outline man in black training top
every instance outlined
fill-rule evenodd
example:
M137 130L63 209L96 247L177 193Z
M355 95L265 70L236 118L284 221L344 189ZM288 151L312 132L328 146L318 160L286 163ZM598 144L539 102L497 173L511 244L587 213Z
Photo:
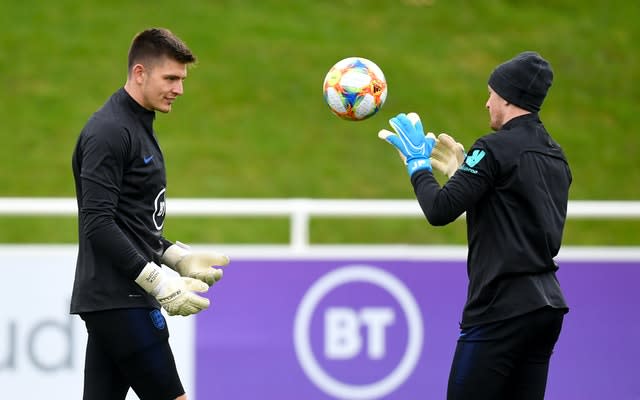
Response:
M129 50L127 80L87 122L78 139L72 160L78 207L79 248L71 304L71 314L78 314L85 322L88 334L85 365L84 399L97 400L125 399L130 386L141 399L163 400L187 398L179 377L168 340L169 336L167 325L159 307L164 308L169 315L191 315L207 308L210 300L199 295L222 277L222 270L213 266L225 266L230 261L225 255L212 252L194 252L180 243L173 244L161 236L165 215L166 176L163 155L153 129L155 112L169 113L176 98L182 95L188 66L197 60L188 47L169 30L153 28L141 32L134 37ZM174 269L180 276L162 269L162 264Z
M398 149L405 160L417 199L428 221L433 225L447 225L466 211L468 246L467 272L469 280L467 300L462 315L461 329L448 382L448 399L535 400L544 398L550 357L561 330L564 315L568 309L556 276L558 267L554 260L559 251L566 216L571 173L562 150L545 129L538 114L554 76L549 63L536 52L524 52L495 68L488 80L489 97L486 106L489 111L492 133L477 139L465 157L461 145L444 133L437 138L430 133L425 136L419 117L414 113L398 115L389 121L395 132L381 130L378 135ZM442 188L432 174L432 166L451 178Z

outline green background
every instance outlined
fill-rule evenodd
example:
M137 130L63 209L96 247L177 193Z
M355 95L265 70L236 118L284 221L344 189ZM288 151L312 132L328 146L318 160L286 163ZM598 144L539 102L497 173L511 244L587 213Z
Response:
M556 76L540 116L548 129L565 150L573 171L572 200L635 200L640 198L638 113L640 103L639 74L640 4L627 1L387 1L365 0L327 1L70 1L42 2L27 0L3 5L0 62L2 85L0 167L0 196L73 197L74 193L70 159L77 135L89 116L126 80L126 55L133 35L149 26L169 27L189 45L199 59L185 83L185 96L177 100L170 115L157 115L156 129L167 160L168 198L268 198L413 199L411 186L394 150L375 136L397 112L419 111L426 128L437 133L446 131L468 147L477 138L489 132L486 79L494 66L525 50L536 50L551 62ZM332 115L323 101L321 87L326 72L337 60L358 55L375 61L384 70L389 86L388 101L377 116L362 122L346 122ZM435 229L421 219L322 219L311 221L312 243L376 243L465 244L464 221ZM234 243L288 243L288 220L275 218L170 218L165 223L165 236L187 242ZM76 243L76 218L0 217L0 242ZM569 220L564 243L578 245L639 245L640 221Z

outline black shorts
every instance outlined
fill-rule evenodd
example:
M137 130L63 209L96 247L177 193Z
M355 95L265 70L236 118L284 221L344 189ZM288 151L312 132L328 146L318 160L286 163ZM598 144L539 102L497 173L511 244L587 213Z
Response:
M123 309L86 313L80 315L85 322L88 333L84 377L84 400L110 400L125 399L128 389L132 388L141 400L172 400L185 393L178 375L173 355L168 342L169 334L165 319L158 309L137 308L135 309Z
M546 307L514 318L483 325L462 329L457 345L449 377L447 396L447 400L502 400L543 400L545 391L550 358L561 330L565 310Z

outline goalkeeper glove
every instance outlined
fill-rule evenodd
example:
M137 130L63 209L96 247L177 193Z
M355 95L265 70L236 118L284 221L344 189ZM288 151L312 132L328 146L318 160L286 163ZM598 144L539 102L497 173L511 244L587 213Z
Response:
M388 121L396 133L384 129L379 131L378 136L392 145L399 151L401 156L405 161L409 175L412 176L416 171L423 170L427 170L432 171L431 163L429 158L435 143L435 137L433 133L429 133L425 136L420 118L416 113L410 113L406 115L402 113Z
M181 277L168 275L162 268L153 262L148 262L135 280L135 282L147 292L156 298L161 305L167 312L171 316L176 315L187 316L196 313L209 307L209 299L198 295L193 292L205 292L209 289L206 284L198 280L186 277Z
M177 272L182 276L197 279L205 283L210 286L222 279L223 273L222 269L214 268L214 266L224 266L229 263L229 259L226 255L215 252L192 252L188 246L180 242L176 242L176 244L171 245L164 253L161 260L163 264L168 266Z
M456 171L464 161L465 155L464 147L461 143L457 142L450 136L444 133L438 135L435 146L431 155L431 166L451 178Z

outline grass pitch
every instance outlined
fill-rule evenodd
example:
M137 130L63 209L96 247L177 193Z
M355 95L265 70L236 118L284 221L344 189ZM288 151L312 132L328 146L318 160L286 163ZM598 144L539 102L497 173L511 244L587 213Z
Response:
M133 3L119 0L107 2L62 0L55 2L24 1L8 3L3 11L3 50L0 54L0 69L5 95L0 111L3 144L0 148L0 196L74 196L70 160L75 140L86 119L126 80L126 53L133 34L149 26L167 26L185 40L200 60L189 72L184 96L177 101L171 115L157 115L156 128L167 160L169 197L330 198L413 198L409 181L393 150L375 136L397 112L419 111L427 129L451 134L468 147L478 137L488 132L486 79L494 66L523 50L537 50L552 63L556 77L540 117L567 154L574 174L571 199L640 199L639 135L636 116L640 100L638 48L640 5L624 1L543 1L527 4L503 0L489 2L352 0L341 2L319 1L208 1ZM389 87L388 101L377 116L362 122L345 122L332 115L323 102L321 88L325 73L338 59L358 55L374 60L385 72ZM465 243L463 222L434 229L421 220L314 220L311 240L320 243ZM168 218L165 235L187 242L257 243L288 240L286 220L185 219ZM73 219L0 218L0 242L75 242L75 227ZM638 244L639 222L568 221L566 244Z

